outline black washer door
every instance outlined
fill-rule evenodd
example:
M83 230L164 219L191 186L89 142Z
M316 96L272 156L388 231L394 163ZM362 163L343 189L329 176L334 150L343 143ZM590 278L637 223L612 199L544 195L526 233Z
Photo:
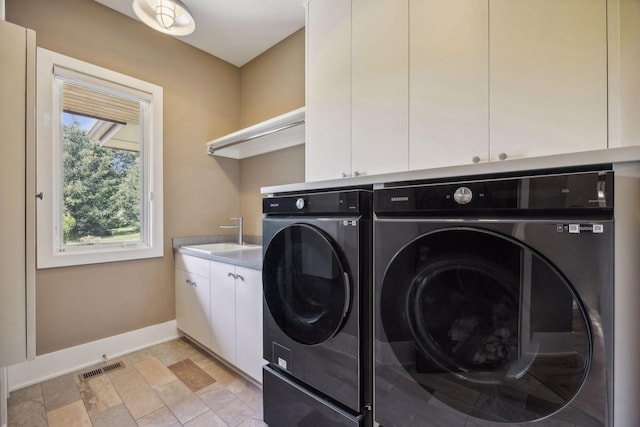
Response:
M471 416L494 422L521 423L538 420L556 412L568 404L582 386L588 370L592 351L587 316L582 304L564 276L540 254L523 243L503 235L479 229L459 227L439 230L419 237L397 253L385 273L379 298L381 322L389 344L402 366L419 385L445 404Z
M265 299L270 312L280 329L289 337L299 343L310 345L320 344L332 338L341 328L349 310L351 292L348 275L340 255L330 237L320 229L306 224L293 224L282 229L275 234L266 248L263 263L263 287Z

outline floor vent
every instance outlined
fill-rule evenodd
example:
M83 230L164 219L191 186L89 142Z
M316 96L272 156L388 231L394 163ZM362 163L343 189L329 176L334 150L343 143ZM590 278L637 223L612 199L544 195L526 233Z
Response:
M90 370L90 371L80 374L80 379L83 380L89 379L118 369L124 368L126 366L121 362L116 362L116 363L104 366L100 368Z

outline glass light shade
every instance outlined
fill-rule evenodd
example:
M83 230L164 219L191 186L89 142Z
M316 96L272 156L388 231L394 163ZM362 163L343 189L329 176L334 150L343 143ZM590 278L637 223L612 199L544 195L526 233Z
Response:
M137 17L148 26L160 32L171 35L182 36L190 34L195 30L195 22L191 13L185 4L179 0L133 0L132 7Z
M175 24L175 5L171 1L165 0L157 0L156 9L156 19L160 26L169 31Z

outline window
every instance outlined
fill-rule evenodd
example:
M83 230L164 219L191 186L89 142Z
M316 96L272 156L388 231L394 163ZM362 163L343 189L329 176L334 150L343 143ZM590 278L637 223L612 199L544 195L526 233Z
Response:
M162 88L82 61L39 48L37 61L38 75L37 186L42 195L37 207L37 235L38 269L163 256L162 177Z

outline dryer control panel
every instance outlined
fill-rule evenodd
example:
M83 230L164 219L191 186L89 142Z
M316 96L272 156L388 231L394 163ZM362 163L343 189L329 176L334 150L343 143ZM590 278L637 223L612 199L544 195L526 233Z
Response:
M609 214L613 210L613 170L601 171L529 176L510 178L486 179L439 183L427 183L415 185L391 185L376 191L374 195L374 210L378 216L420 216L433 213L477 214L500 216L510 214L542 215L549 214L578 214L582 212Z

